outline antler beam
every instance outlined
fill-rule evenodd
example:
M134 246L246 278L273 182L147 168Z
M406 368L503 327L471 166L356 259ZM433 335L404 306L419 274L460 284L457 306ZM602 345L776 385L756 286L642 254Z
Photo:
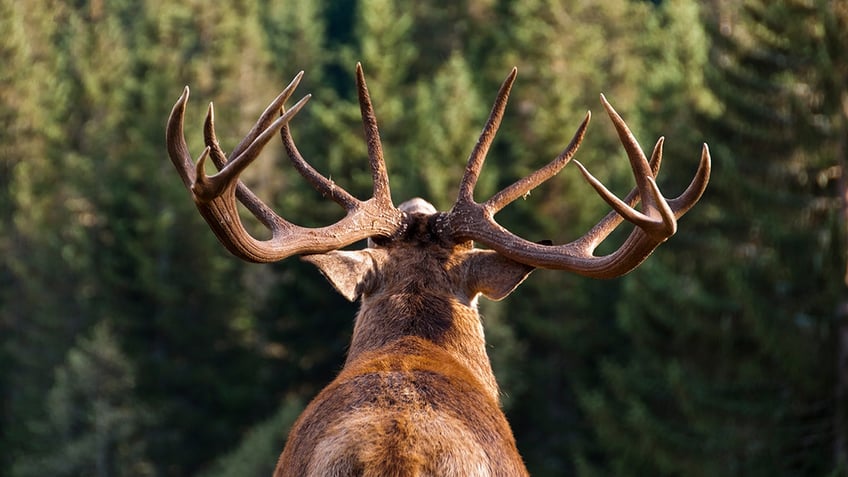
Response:
M166 144L170 157L200 212L223 245L236 256L252 262L274 262L293 255L321 253L340 248L360 240L375 236L390 237L403 226L403 214L392 203L377 127L361 68L358 65L358 81L374 182L374 196L366 201L360 201L324 177L304 161L294 146L286 127L289 120L303 107L310 96L305 96L289 110L283 110L283 104L291 95L302 77L302 71L267 108L253 127L228 158L221 149L214 130L214 109L210 103L204 129L206 147L196 163L191 159L184 136L183 128L185 109L189 94L188 86L176 103L170 115L166 132ZM285 145L297 170L320 192L329 195L347 211L346 216L334 224L321 228L304 228L286 221L260 200L239 180L239 176L257 157L265 145L278 131L282 133ZM242 203L272 234L268 240L258 240L247 232L239 216L237 201ZM209 177L204 170L206 158L210 157L220 172Z
M677 222L701 197L709 181L711 162L708 147L704 144L697 173L685 192L675 199L668 200L663 197L655 181L662 159L663 138L659 138L649 161L624 121L602 94L601 101L614 125L629 159L636 181L636 188L623 200L617 198L581 164L575 161L584 177L614 210L579 239L563 245L545 245L531 242L514 235L496 222L493 216L503 207L555 175L569 163L582 141L590 118L588 114L563 152L547 165L499 192L481 205L473 200L473 190L484 159L502 118L510 90L516 76L514 68L502 85L488 120L468 161L458 198L451 211L440 218L442 229L456 241L474 240L491 248L510 259L535 267L567 270L583 275L598 278L612 278L628 273L640 264L662 243L676 232ZM621 246L609 255L598 257L593 254L594 250L624 219L636 226ZM633 208L638 201L642 202L641 211Z

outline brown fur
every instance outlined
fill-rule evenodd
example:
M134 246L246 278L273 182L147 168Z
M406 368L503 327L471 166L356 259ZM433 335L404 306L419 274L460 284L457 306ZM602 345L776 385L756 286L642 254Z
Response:
M433 230L433 215L418 215L412 219L405 235L387 243L357 252L335 252L312 259L334 284L341 272L346 282L352 270L358 270L357 291L363 301L356 320L350 351L343 371L308 406L293 427L274 476L527 476L510 428L499 404L498 389L485 349L485 338L476 305L477 294L490 288L508 288L498 294L505 295L533 269L472 248L469 244L440 243ZM501 265L501 276L492 280L503 285L482 284L476 270L484 260ZM337 264L353 258L353 264Z

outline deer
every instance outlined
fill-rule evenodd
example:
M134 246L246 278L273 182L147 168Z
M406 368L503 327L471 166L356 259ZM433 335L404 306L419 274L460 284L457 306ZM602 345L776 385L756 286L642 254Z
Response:
M303 76L302 70L269 106L229 156L224 153L215 134L213 106L210 102L203 129L205 147L196 162L189 153L182 127L190 89L187 85L172 110L166 128L166 146L171 159L202 217L229 253L249 262L269 263L296 255L317 267L335 289L348 300L360 302L345 363L337 376L312 400L292 426L273 476L529 476L500 403L500 392L489 360L478 304L480 295L496 301L505 298L536 268L563 270L594 278L616 278L636 268L677 230L677 221L699 201L709 182L711 159L705 143L695 177L679 197L666 200L655 182L662 160L664 138L658 139L649 159L626 124L602 94L601 99L630 162L636 186L621 200L575 160L581 175L613 209L581 237L569 243L531 242L514 234L495 222L494 214L557 174L571 161L586 132L592 113L588 112L567 147L549 163L479 203L474 200L474 190L486 156L502 120L517 71L514 67L499 88L492 110L468 159L455 204L447 211L439 211L424 199L414 198L394 207L376 118L361 64L356 65L356 83L373 184L372 198L359 200L308 164L294 143L288 123L312 96L306 95L289 109L284 106ZM344 208L345 216L331 226L303 228L286 220L264 203L240 180L240 174L255 160L265 145L278 134L293 167L318 192ZM635 226L618 249L598 257L593 251L625 220ZM271 232L269 238L257 239L247 231L239 215L238 202ZM209 157L219 172L208 176L204 166ZM343 249L365 239L368 246L357 250Z

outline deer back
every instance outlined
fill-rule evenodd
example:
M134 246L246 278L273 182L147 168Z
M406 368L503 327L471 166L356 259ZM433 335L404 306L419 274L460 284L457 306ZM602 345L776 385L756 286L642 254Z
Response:
M295 425L278 466L278 475L320 475L324 472L343 475L525 475L507 420L500 408L497 385L485 349L484 330L475 304L481 292L497 299L504 297L534 269L489 251L473 249L470 243L456 244L440 240L436 231L438 214L411 213L404 234L361 251L344 251L308 256L341 293L351 299L362 299L347 361L340 375L316 397Z

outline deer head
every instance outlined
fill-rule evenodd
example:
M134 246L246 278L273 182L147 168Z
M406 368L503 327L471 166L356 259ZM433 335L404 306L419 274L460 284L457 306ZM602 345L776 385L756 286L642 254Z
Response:
M613 278L632 271L677 230L677 220L699 200L710 178L710 155L704 144L698 171L688 188L676 199L665 200L655 181L662 158L663 138L658 139L649 160L626 125L602 95L601 100L618 133L633 170L636 186L623 200L611 193L576 160L581 174L613 209L583 236L567 244L534 243L509 232L494 220L495 213L561 171L573 159L591 118L588 113L566 149L550 163L480 203L474 201L474 189L486 155L502 119L517 70L513 69L501 86L489 118L467 162L456 202L449 211L440 212L421 198L394 207L375 116L361 66L357 65L357 87L374 186L372 197L362 202L308 165L294 144L287 124L309 99L307 95L288 110L283 107L302 77L302 71L269 106L228 158L215 136L213 110L210 103L204 130L206 147L196 164L189 155L183 133L183 118L189 91L187 87L172 110L165 135L169 154L198 209L223 245L236 256L252 262L273 262L296 254L316 265L342 295L351 300L361 299L348 358L340 375L312 401L292 429L274 475L474 475L527 475L510 429L499 406L498 389L485 350L484 333L477 310L478 295L497 300L504 298L535 268L561 269L596 278ZM345 218L324 228L302 228L287 221L262 202L238 178L277 132L295 169L319 192L345 208ZM595 249L624 219L636 226L618 249L606 256L594 256ZM268 240L257 240L246 231L238 215L238 201L272 232ZM369 248L353 251L340 249L367 238ZM209 177L203 170L208 156L220 172Z

